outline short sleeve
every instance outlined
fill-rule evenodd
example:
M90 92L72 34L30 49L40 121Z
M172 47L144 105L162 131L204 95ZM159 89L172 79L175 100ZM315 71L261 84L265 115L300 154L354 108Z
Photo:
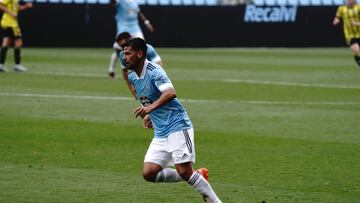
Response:
M343 7L339 6L336 13L336 17L341 18L343 18L342 8Z
M154 83L157 88L162 92L168 89L173 88L174 88L172 83L168 77L165 71L161 68L156 68L158 69L155 69Z

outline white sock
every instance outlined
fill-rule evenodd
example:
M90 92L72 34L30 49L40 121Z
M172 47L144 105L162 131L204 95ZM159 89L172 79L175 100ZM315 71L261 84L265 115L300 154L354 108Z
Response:
M183 180L177 172L176 169L168 168L164 168L157 174L155 182L176 182L183 181Z
M197 172L194 172L188 181L189 184L191 185L206 198L206 200L212 203L221 203L221 201L211 187L208 181L201 175Z
M115 52L111 55L109 67L109 72L115 72L114 68L115 70L115 65L118 57L116 52Z

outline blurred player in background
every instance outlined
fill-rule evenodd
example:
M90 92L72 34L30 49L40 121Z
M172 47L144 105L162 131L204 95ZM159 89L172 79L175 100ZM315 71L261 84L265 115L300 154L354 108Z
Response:
M23 44L21 32L18 21L18 15L19 11L22 11L33 7L32 3L27 3L23 5L19 5L18 0L0 0L0 9L3 13L1 21L1 25L2 43L0 53L0 72L4 72L6 70L4 66L8 49L13 41L14 45L14 53L15 63L14 70L21 72L28 70L21 65L21 53L20 51Z
M347 43L350 47L354 56L356 62L360 67L360 46L359 48L360 40L360 5L356 4L356 0L347 0L346 4L338 7L335 18L334 17L333 23L334 25L338 25L342 20L343 26L343 28L345 39Z
M116 14L115 16L117 32L116 31L116 36L123 32L128 32L133 37L139 37L144 39L144 36L140 27L139 22L139 16L144 24L151 33L155 30L150 22L140 10L139 6L136 0L111 0L111 4L116 7ZM122 48L114 41L113 47L115 51L111 56L110 62L109 69L114 69L117 59L117 54Z
M128 40L132 39L131 35L127 32L123 32L118 35L116 39L116 43L120 46L121 50L120 52L119 50L118 56L120 60L121 67L123 79L124 79L130 91L135 98L136 98L136 94L134 88L128 79L128 69L124 60L124 52L122 51L125 45ZM151 45L147 44L147 53L146 57L148 60L156 63L163 67L162 63L161 58L156 51ZM109 71L109 77L113 79L115 75L115 71L113 66Z
M154 127L154 137L144 158L143 176L145 180L152 182L174 182L185 181L201 193L205 201L217 203L221 202L215 193L207 180L208 176L208 171L204 168L193 170L193 163L195 162L194 131L191 121L186 111L180 102L176 97L176 92L164 69L157 64L146 59L147 46L144 40L140 38L134 38L126 43L124 49L124 58L127 65L130 70L128 77L130 81L135 87L137 96L142 105L134 110L135 117L140 117L144 119L144 127ZM175 165L175 169L169 167Z

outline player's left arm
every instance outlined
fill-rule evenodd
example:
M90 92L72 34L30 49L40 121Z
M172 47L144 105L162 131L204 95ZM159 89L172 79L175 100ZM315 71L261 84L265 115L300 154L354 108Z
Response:
M339 24L341 20L342 16L342 9L341 8L343 7L338 7L336 14L333 20L333 25L335 25L335 26Z
M139 15L144 24L150 32L154 32L154 28L150 21L146 18L144 14L143 14L140 10Z
M125 82L134 98L137 99L136 92L135 88L134 87L130 81L128 77L128 73L127 69L122 69L122 75Z
M28 2L28 3L20 5L19 6L19 11L22 11L28 9L33 8L33 4L30 2Z
M148 60L152 61L152 62L156 63L162 67L163 68L164 68L163 65L162 60L160 56L157 52L154 47L149 44L147 44L148 51L147 52L147 56Z

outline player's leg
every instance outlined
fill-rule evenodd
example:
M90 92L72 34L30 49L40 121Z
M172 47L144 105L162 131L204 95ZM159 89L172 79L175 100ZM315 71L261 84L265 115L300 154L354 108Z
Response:
M15 42L14 45L14 57L15 63L14 70L19 72L23 72L28 70L27 69L21 65L21 48L23 44L23 41L21 37L17 37L14 42Z
M14 38L14 58L15 62L14 71L22 72L27 71L27 69L21 65L21 52L20 52L22 45L23 47L23 42L20 28L18 27L13 27L12 30Z
M13 34L10 28L2 28L3 39L2 41L0 53L0 71L2 72L6 71L6 70L4 66L6 59L8 49L11 44L11 38L13 35Z
M182 180L182 179L174 168L169 168L169 165L172 165L171 160L171 154L167 151L166 147L167 139L153 139L149 147L145 156L144 163L143 172L143 176L146 181L153 182L177 182Z
M194 171L192 166L193 164L192 162L189 162L185 163L175 164L177 170L181 177L185 180L200 193L203 197L205 201L216 203L220 203L221 201L216 194L212 188L210 184L198 171Z
M360 66L360 52L359 39L356 39L354 38L350 40L350 48L353 54L355 62Z
M110 59L109 67L108 72L108 74L111 79L115 77L115 67L118 57L118 53L120 52L121 48L116 41L113 45L114 51L111 56Z
M207 171L206 169L197 171L193 170L193 163L195 163L195 153L194 136L194 132L193 128L177 132L169 136L169 148L174 150L172 154L172 157L174 161L178 174L186 181L192 186L202 195L204 199L210 202L221 202L212 188L210 184L203 175L201 171Z

